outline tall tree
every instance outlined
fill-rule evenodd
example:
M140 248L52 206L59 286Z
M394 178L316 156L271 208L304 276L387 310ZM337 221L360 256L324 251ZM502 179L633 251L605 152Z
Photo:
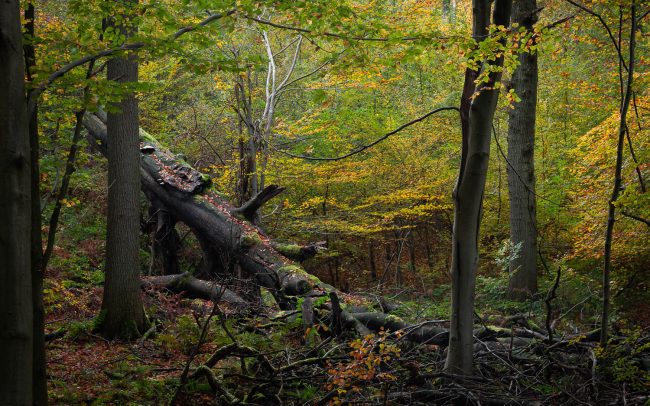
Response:
M18 0L7 0L0 3L0 94L0 148L0 236L0 321L2 325L0 332L0 399L3 404L14 405L32 405L33 372L33 316L30 248L31 244L30 169L30 151L24 80L25 74L21 26L21 18Z
M38 117L38 111L36 103L29 117L30 168L31 218L31 263L33 308L34 312L33 321L34 334L33 341L33 405L47 405L47 384L44 325L43 284L43 257L41 228L42 224L40 193L39 138ZM34 42L35 38L35 8L34 3L30 1L24 9L26 40L24 46L24 53L26 69L26 78L29 84L33 83L32 69L36 66L36 58Z
M273 52L271 39L266 31L261 31L261 39L264 45L268 60L268 64L265 85L265 93L262 111L255 111L254 91L252 78L253 72L250 66L236 76L234 90L236 103L235 108L239 119L240 135L239 148L240 172L237 193L241 205L264 189L266 185L266 171L269 155L269 143L275 123L275 117L276 107L287 87L319 71L324 65L309 73L295 79L291 80L300 56L303 38L301 34L278 52ZM296 44L292 56L288 58L282 55L294 43ZM233 46L233 53L236 59L240 59L240 50ZM253 222L259 226L261 220L257 214ZM247 128L248 140L243 136L243 127ZM285 71L280 78L280 69Z
M453 195L454 203L454 222L452 238L452 260L451 269L452 289L449 345L445 368L451 372L470 375L472 371L475 282L479 256L478 247L478 239L482 210L482 204L489 158L492 123L498 99L498 92L493 85L500 80L501 74L499 68L485 71L489 76L478 87L475 83L480 73L469 66L466 71L461 104L462 147L460 169ZM475 41L479 43L486 40L490 23L490 0L473 0L473 23L472 34ZM496 0L491 22L496 25L507 26L510 20L511 0ZM491 63L500 67L503 62L502 56ZM481 69L487 69L489 63L485 60Z
M131 89L116 103L109 110L107 122L108 144L108 216L106 246L106 268L101 320L99 328L103 335L109 338L134 338L143 332L145 324L144 310L140 293L139 237L140 215L140 179L139 126L138 103L134 93ZM112 58L107 64L107 76L109 80L128 85L138 81L138 64L135 53ZM129 17L137 1L117 1L118 8L124 8L118 12L120 22L116 27L116 31L121 32L126 41L134 32L135 28Z
M453 23L455 22L456 16L457 3L456 0L443 0L442 5L442 12L443 16L447 19L448 22Z
M509 113L508 146L507 156L509 163L507 171L510 207L510 238L513 246L519 247L518 255L513 255L509 265L510 276L508 294L511 299L524 300L537 292L537 278L536 261L537 249L535 177L534 166L534 153L538 74L537 53L533 49L529 52L522 52L519 56L519 65L512 74L511 87L521 100ZM522 34L524 39L528 38L537 19L537 9L536 0L518 0L513 3L512 21L526 30Z
M606 226L603 266L603 304L601 324L601 333L600 342L602 346L606 346L608 339L608 330L610 306L610 297L611 261L613 232L616 219L616 204L622 188L622 178L623 152L626 132L628 131L627 116L633 95L635 60L637 25L636 1L632 0L629 11L630 30L628 48L628 56L627 65L621 52L622 46L622 23L619 27L618 46L619 54L619 76L621 89L620 94L620 109L615 170L611 197L608 203L608 214ZM624 14L624 6L619 5L620 19ZM624 77L624 69L628 75Z

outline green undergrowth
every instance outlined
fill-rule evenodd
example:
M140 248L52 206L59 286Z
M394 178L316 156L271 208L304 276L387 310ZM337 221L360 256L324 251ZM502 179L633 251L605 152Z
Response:
M158 379L154 377L154 367L149 365L142 365L136 356L127 356L121 361L107 365L102 372L101 380L106 382L105 390L96 393L92 392L80 391L79 388L61 379L51 379L50 385L51 400L53 404L119 405L155 405L160 404L171 398L177 384L175 379Z
M234 341L274 359L277 365L285 365L308 348L322 344L328 327L325 323L304 332L301 313L275 319L267 316L274 313L273 301L265 291L266 305L249 315L229 314L222 323L221 314L213 317L202 345L196 346L212 306L204 301L183 299L160 292L144 295L147 312L156 319L156 333L143 343L107 342L93 333L101 301L105 228L104 202L100 200L97 205L79 205L74 202L64 208L55 251L45 281L44 298L50 322L47 326L48 332L65 329L66 336L48 345L50 403L62 405L83 404L100 405L119 404L148 405L167 404L175 391L188 356L199 350L192 368L203 362L217 349ZM539 295L523 303L507 299L507 272L492 272L477 278L476 293L477 324L503 325L506 315L527 314L530 325L545 330L546 309L544 299L554 280L554 272L541 272L539 280ZM560 332L589 331L596 326L599 307L596 267L591 275L574 271L569 264L561 264L562 279L552 304L553 317L563 316L555 328ZM624 383L635 390L644 388L648 381L648 374L639 360L639 354L649 351L641 333L628 333L631 339L595 353L603 367L601 373L613 382ZM398 305L391 313L409 323L449 319L451 289L449 284L439 284L425 293L412 291L390 299ZM282 400L295 404L304 404L326 395L328 367L340 375L350 364L333 362L304 370L322 375L319 382L312 382L308 378L286 382ZM183 395L184 404L215 404L215 399L205 379L190 381ZM237 358L227 358L214 369L217 374L250 374L259 368L256 358L252 357L241 361ZM194 235L189 233L180 254L182 269L192 271L200 262L200 251ZM570 389L571 383L568 377L566 382L530 381L529 385L537 394L558 393L558 387ZM148 269L150 236L142 238L141 263L143 271ZM284 271L306 276L311 283L319 281L298 266L288 266ZM353 250L339 245L325 254L333 256ZM625 317L614 310L612 317L615 325L625 325ZM346 337L331 345L345 347L357 338ZM248 385L229 380L229 390L236 391ZM257 234L244 237L251 246L260 243ZM418 269L418 274L429 280L438 277ZM324 297L313 300L316 308L328 299ZM89 193L89 189L82 186L75 193ZM405 379L403 366L394 369ZM179 225L180 234L185 235L188 229ZM301 309L302 299L297 299L297 308Z
M228 319L222 323L214 316L206 331L206 337L204 341L211 346L222 346L232 343L231 334L240 345L247 346L260 351L280 351L291 338L298 339L296 329L301 323L295 318L290 323L276 323L269 334L261 335L255 332L253 326L266 324L270 322L262 318L242 319ZM173 323L167 324L164 329L155 337L154 342L169 351L179 351L186 354L190 353L195 347L202 330L205 320L189 314L184 314L175 319Z
M475 307L477 315L486 323L500 323L507 315L524 314L529 316L529 321L538 327L543 328L547 312L545 300L547 294L554 284L555 275L545 274L540 275L539 279L538 294L526 301L518 301L510 300L507 295L508 280L506 272L495 276L488 276L478 275L476 282L476 292ZM564 269L559 286L556 291L556 298L551 301L551 309L554 316L565 315L557 324L560 329L570 325L574 328L592 329L596 321L594 317L586 316L593 314L598 305L598 297L596 287L589 285L583 280L571 269ZM447 284L441 284L434 288L426 295L421 295L414 299L408 296L398 298L397 308L393 313L411 322L416 322L424 320L449 320L451 285Z
M600 368L600 372L610 380L614 382L627 384L632 390L643 391L650 391L650 340L640 328L622 329L625 338L622 342L612 343L605 348L599 347L595 349L595 354L599 361Z

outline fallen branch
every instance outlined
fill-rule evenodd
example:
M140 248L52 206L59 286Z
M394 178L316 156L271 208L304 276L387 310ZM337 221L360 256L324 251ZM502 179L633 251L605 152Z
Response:
M61 329L54 332L46 334L45 337L45 342L49 342L59 338L62 338L67 333L66 329Z
M194 376L194 380L200 377L205 377L212 390L216 393L220 394L225 402L229 404L241 404L239 399L227 390L225 388L223 384L210 368L204 366L200 366L197 370Z
M218 284L198 279L187 273L182 274L146 277L142 279L142 287L163 287L175 293L185 293L192 298L198 298L217 302L221 301L240 306L246 306L250 304L234 292Z
M263 205L274 197L282 193L285 189L284 187L280 187L276 185L269 185L240 207L232 210L233 214L241 214L249 221L255 223L258 215L258 211Z
M553 341L553 330L551 318L552 314L552 310L551 301L556 298L556 291L559 286L561 275L561 269L562 268L558 267L556 277L554 284L545 297L546 315L545 323L548 336L548 341Z
M327 250L325 241L321 241L319 242L309 243L308 245L286 244L276 243L272 243L272 247L277 251L286 257L299 262L303 262L312 258L320 252Z
M382 329L392 332L401 331L404 333L404 337L410 341L421 343L432 344L446 346L449 340L449 333L447 329L431 325L431 323L422 323L415 325L409 325L398 317L382 313L372 312L366 312L364 313L353 313L352 316L358 320L365 326L374 331L378 331Z

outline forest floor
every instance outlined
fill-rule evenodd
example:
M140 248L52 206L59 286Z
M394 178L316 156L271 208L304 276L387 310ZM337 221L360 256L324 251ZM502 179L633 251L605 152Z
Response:
M100 309L102 289L97 282L65 279L70 275L48 274L46 283L47 333L64 332L63 336L48 341L47 348L50 398L52 404L168 404L174 396L177 404L413 404L444 404L448 403L493 404L648 404L650 387L648 368L650 342L644 329L629 331L605 351L578 334L556 333L563 343L555 349L539 340L514 336L515 328L526 326L534 330L543 329L542 300L521 305L501 300L494 280L479 279L478 300L482 313L479 322L488 324L496 331L511 329L512 338L477 342L476 348L476 375L468 380L443 373L444 348L433 345L412 344L389 332L358 338L348 334L334 338L323 324L305 332L299 315L283 313L272 307L261 307L242 314L233 308L152 289L145 291L145 308L153 326L144 339L132 342L108 341L92 333L94 320ZM445 326L447 287L443 286L426 300L401 302L394 313L412 321L437 319ZM212 377L202 376L198 368L233 342L237 343L233 352L217 359L212 365ZM512 318L516 308L523 319ZM189 379L181 378L186 367Z
M398 331L363 337L349 331L335 337L330 326L320 323L305 329L299 312L282 312L271 302L241 310L148 287L143 294L145 309L152 326L141 340L132 342L108 341L93 333L94 320L100 312L103 277L104 216L101 210L75 207L68 211L45 280L46 332L52 335L47 344L49 395L53 405L153 405L170 404L173 398L178 405L222 404L306 405L319 404L617 404L650 404L650 304L642 296L627 314L615 313L612 344L605 351L586 335L598 326L598 292L581 275L565 268L550 311L555 343L545 341L547 314L544 298L553 284L554 274L540 275L540 296L524 303L506 300L506 275L478 276L476 292L477 327L487 326L493 334L476 342L474 375L471 379L444 374L445 348L434 345L409 343ZM442 283L425 294L410 290L357 292L345 298L386 296L393 308L390 313L412 324L434 320L438 326L448 327L450 286ZM190 246L183 248L183 258L191 258ZM146 241L143 245L143 264L148 261ZM630 303L635 298L628 293L624 299Z

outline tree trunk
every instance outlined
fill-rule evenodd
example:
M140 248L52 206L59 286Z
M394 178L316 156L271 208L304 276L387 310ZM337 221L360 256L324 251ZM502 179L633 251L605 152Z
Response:
M427 263L429 272L433 272L434 266L434 261L431 246L432 242L430 238L429 228L428 223L423 224L424 232L424 236L425 246L427 258Z
M519 254L510 261L509 268L510 276L508 290L509 298L517 300L525 300L537 292L537 278L536 261L537 255L536 198L535 193L534 150L538 77L537 52L533 51L520 54L518 66L512 75L512 88L521 100L509 113L508 150L507 154L509 163L507 172L508 178L510 209L510 234L512 245L520 245ZM531 32L536 19L536 0L519 0L513 4L513 21Z
M30 248L31 244L30 159L29 125L27 115L24 83L25 69L23 54L21 18L18 0L8 0L0 3L0 95L0 174L0 283L0 321L2 325L0 332L0 399L3 404L14 405L31 405L33 401L33 305Z
M180 238L175 227L176 220L155 198L151 198L150 216L154 219L155 227L152 238L153 256L152 263L159 263L161 268L161 275L174 275L180 273L180 267L178 255L178 250L180 247Z
M122 101L112 106L120 112L109 112L107 121L108 181L108 214L106 244L106 264L104 290L99 329L105 337L131 339L137 337L144 331L145 321L143 306L140 294L139 234L140 218L140 166L138 105L134 92L123 95ZM107 79L123 83L137 82L138 78L138 67L135 54L114 58L107 63ZM131 28L121 26L121 30L127 37Z
M369 253L370 273L371 281L374 281L373 282L377 280L377 269L375 255L375 244L373 240L371 240L369 247Z
M410 266L410 270L414 276L417 269L416 264L417 260L416 253L416 245L414 236L415 230L416 229L413 229L409 231L409 239L408 243L409 253Z
M448 23L454 23L456 18L456 0L443 0L442 5L442 13L443 17L447 20Z
M631 27L629 45L629 56L625 92L621 94L620 117L619 122L615 171L612 194L608 206L608 216L606 230L604 253L603 284L603 306L601 324L601 333L600 342L603 347L607 346L608 337L610 298L610 284L612 244L616 210L616 202L619 196L622 184L622 176L623 154L625 135L627 128L627 115L632 95L632 89L634 77L635 59L636 33L637 28L636 19L636 10L634 2L632 2L630 14ZM619 58L619 64L625 62Z
M47 405L47 384L44 323L43 286L43 257L41 228L42 224L40 192L40 185L38 111L37 103L29 119L30 167L31 219L31 266L32 284L33 322L33 405ZM36 64L34 43L26 43L24 47L24 52L27 80L31 83L33 79L31 71ZM29 2L24 10L25 22L25 30L33 40L35 36L35 8L33 2Z
M460 172L453 195L455 204L452 243L452 260L451 269L452 289L449 346L445 367L449 372L468 375L472 373L474 301L475 279L478 266L478 240L483 198L489 158L492 122L498 98L498 91L490 89L500 78L500 73L491 73L489 82L476 89L480 92L470 103L474 90L474 80L477 74L467 69L461 104L461 113L463 137ZM477 41L483 41L489 24L490 2L486 0L473 0L473 35ZM494 9L493 24L507 26L510 18L511 0L497 0ZM494 63L501 66L504 59L498 58Z
M252 92L251 69L247 70L245 79L240 75L236 77L236 83L234 88L236 103L235 109L240 119L240 132L239 148L240 170L238 182L239 188L238 192L239 196L240 204L242 204L257 194L261 189L258 182L257 163L258 136L253 117ZM246 128L246 132L248 136L244 138L242 123ZM260 219L258 215L254 221L257 225Z

